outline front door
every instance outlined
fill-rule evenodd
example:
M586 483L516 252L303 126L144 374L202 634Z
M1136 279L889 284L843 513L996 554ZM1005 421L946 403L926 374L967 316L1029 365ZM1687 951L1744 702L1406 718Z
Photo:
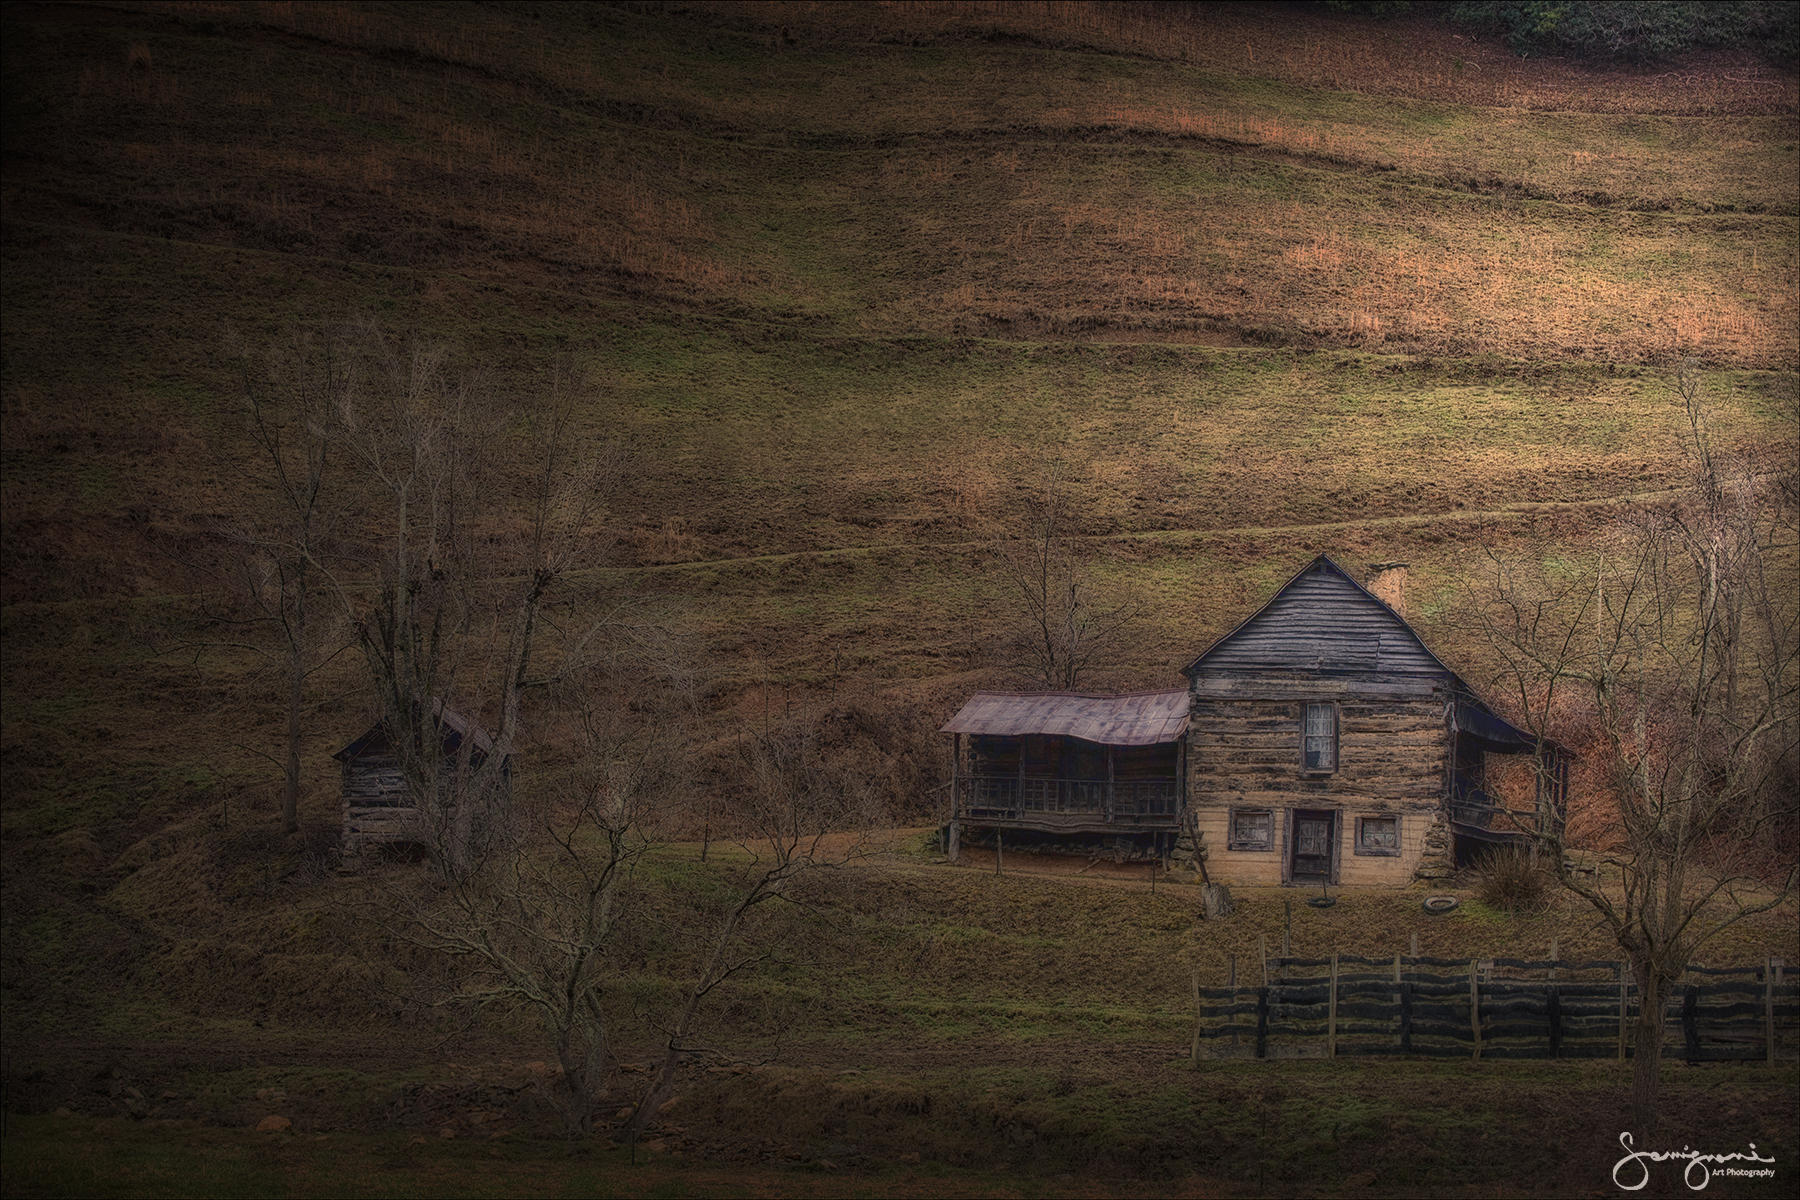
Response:
M1290 878L1295 882L1317 883L1328 882L1331 876L1336 842L1336 812L1327 810L1316 811L1296 810L1293 814L1291 841Z

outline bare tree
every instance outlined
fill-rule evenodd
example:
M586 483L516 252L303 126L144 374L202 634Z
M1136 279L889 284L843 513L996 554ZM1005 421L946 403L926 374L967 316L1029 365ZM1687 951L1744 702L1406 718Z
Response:
M271 538L245 537L244 582L269 627L277 631L285 681L285 751L282 820L286 832L297 832L303 711L307 678L334 658L344 644L321 645L318 573L315 567L331 534L335 512L325 494L331 465L329 420L344 387L344 365L329 340L296 338L284 352L270 355L259 373L246 356L240 357L247 429L264 469L279 520Z
M1530 571L1487 551L1475 591L1475 618L1500 664L1495 679L1538 742L1540 771L1555 769L1546 750L1553 737L1582 745L1618 814L1612 841L1600 849L1601 876L1591 878L1568 858L1564 824L1543 814L1525 830L1542 842L1563 886L1586 901L1610 930L1632 970L1641 998L1632 1093L1634 1120L1647 1129L1655 1123L1665 1001L1690 960L1720 930L1780 904L1796 886L1793 858L1770 874L1769 836L1794 834L1794 749L1800 714L1800 626L1793 567L1797 516L1784 491L1723 453L1711 436L1704 388L1692 364L1684 364L1677 380L1692 485L1677 501L1628 519L1589 566Z
M569 1138L584 1136L593 1128L596 1098L614 1069L614 1022L605 989L619 977L625 931L637 914L634 870L655 844L661 818L676 792L687 747L675 724L624 721L617 705L605 710L588 703L582 713L583 748L579 760L562 785L512 813L504 836L485 837L463 866L419 902L414 892L401 891L399 936L452 959L456 983L442 1002L478 1008L497 1005L530 1010L552 1043L559 1068L551 1086Z
M206 581L196 616L199 631L163 649L248 651L273 667L280 676L285 723L283 756L255 750L282 769L281 821L285 832L297 832L307 682L350 644L333 608L321 564L327 561L342 513L335 478L331 423L347 383L346 364L335 338L297 334L255 351L234 336L228 339L228 356L237 375L241 423L235 435L217 448L221 463L233 483L230 515L221 519L201 547L169 547L170 553Z
M522 696L556 677L546 668L543 621L547 599L572 568L595 563L606 543L603 517L623 460L614 446L583 447L574 431L575 394L561 377L541 410L525 416L526 437L513 437L498 418L483 413L480 377L452 369L442 346L397 346L370 328L358 342L358 372L337 407L335 435L365 492L376 534L362 562L335 577L339 599L349 613L408 787L446 871L464 871L473 841L504 806L508 765L517 739ZM491 747L477 758L470 738L455 761L443 758L443 702L454 694L476 714L492 716ZM509 451L529 464L524 487L507 473ZM565 666L587 640L575 633L565 640ZM523 490L524 498L510 509L503 503Z
M1137 611L1132 603L1102 600L1086 565L1072 540L1062 463L1051 463L1042 497L1029 502L1026 527L1018 538L1001 546L1000 560L1010 607L1011 654L1019 670L1039 686L1055 690L1075 690L1085 675L1115 655Z
M560 1069L551 1086L570 1139L594 1129L597 1099L614 1075L626 1000L617 984L640 969L644 944L657 943L696 965L659 1028L659 1055L624 1131L634 1143L667 1099L685 1060L721 1050L697 1044L705 1006L718 988L769 958L779 947L780 929L755 918L771 902L805 903L794 891L801 875L854 856L867 792L820 768L812 740L791 727L748 739L740 757L746 786L736 806L739 859L707 868L721 885L713 905L687 895L674 923L649 903L639 869L649 855L660 853L688 783L695 712L682 693L681 658L662 641L630 636L604 655L606 681L578 699L583 750L561 783L520 799L506 836L484 838L464 869L424 891L405 878L390 904L400 912L397 935L451 960L454 983L439 1003L480 1008L496 1006L529 1010L552 1043Z
M740 743L742 784L735 809L737 841L746 860L733 870L733 882L716 914L696 974L686 983L677 1015L663 1030L661 1053L625 1130L626 1139L633 1147L672 1091L682 1062L706 1050L695 1041L704 1002L721 985L774 955L780 940L753 926L756 913L772 903L801 904L795 884L809 872L840 867L861 855L873 815L872 791L866 780L848 772L830 770L823 764L813 731L798 724L786 724L748 736Z

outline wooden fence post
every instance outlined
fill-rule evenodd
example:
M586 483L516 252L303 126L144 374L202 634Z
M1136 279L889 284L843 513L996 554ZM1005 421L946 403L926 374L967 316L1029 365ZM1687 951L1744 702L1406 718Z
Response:
M1699 1060L1699 1040L1697 1028L1698 987L1691 984L1684 989L1681 1021L1683 1033L1685 1056L1689 1065L1696 1065Z
M1328 1000L1327 1049L1329 1058L1336 1058L1337 1001L1339 968L1339 954L1334 950L1331 960L1330 989Z
M1478 961L1471 959L1469 969L1469 993L1471 1013L1472 1055L1474 1060L1479 1061L1481 1054L1481 1039Z
M1233 1010L1230 1023L1230 1043L1235 1048L1238 1044L1238 1015L1235 1010L1238 1004L1238 985L1236 955L1232 954L1229 959L1229 966L1228 985L1231 989L1231 1003Z
M1766 1055L1766 1064L1773 1066L1776 1060L1776 1035L1773 1012L1775 973L1774 956L1768 956L1765 961L1764 974L1765 981L1764 1016Z
M1417 931L1413 931L1410 936L1410 943L1409 956L1415 958L1419 958L1419 944Z
M1003 832L997 828L995 832L996 845L995 843L996 858L995 871L996 875L1000 875L1002 871L1003 845Z
M1563 1025L1559 989L1552 983L1547 987L1546 1005L1549 1030L1550 1054L1552 1058L1560 1058L1563 1038Z
M1626 1059L1627 1034L1627 1020L1628 996L1625 964L1620 963L1617 968L1619 984L1617 1059L1622 1062Z
M1269 987L1265 986L1258 990L1256 1040L1255 1052L1258 1059L1265 1059L1269 1017Z
M1548 978L1553 981L1557 978L1559 939L1553 936L1550 943L1549 957L1550 965L1548 969Z
M1192 978L1194 1009L1194 1024L1190 1057L1191 1063L1196 1066L1199 1064L1201 1052L1201 1027L1203 1012L1201 993L1201 974L1198 962L1193 965Z
M1267 936L1263 934L1260 938L1260 946L1262 969L1262 985L1267 988L1269 982L1269 977L1267 947Z
M1397 952L1394 958L1393 972L1395 988L1394 997L1397 1025L1397 1044L1404 1048L1406 1040L1406 1013L1403 988L1403 978L1402 955Z

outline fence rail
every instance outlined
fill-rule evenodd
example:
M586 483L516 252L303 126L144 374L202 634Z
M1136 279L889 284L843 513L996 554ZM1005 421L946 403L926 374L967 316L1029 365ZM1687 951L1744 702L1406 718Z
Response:
M1195 987L1194 1057L1310 1057L1387 1054L1484 1058L1628 1058L1633 1052L1641 999L1628 971L1619 962L1506 959L1458 960L1401 955L1385 958L1338 955L1323 959L1281 958L1267 960L1262 986ZM1762 965L1727 969L1690 966L1668 995L1662 1016L1665 1055L1691 1061L1790 1061L1800 1058L1800 979L1773 958Z

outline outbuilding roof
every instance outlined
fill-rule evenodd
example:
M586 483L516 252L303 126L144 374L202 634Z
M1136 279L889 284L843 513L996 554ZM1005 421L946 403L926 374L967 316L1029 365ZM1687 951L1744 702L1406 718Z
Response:
M1115 696L1104 696L1057 692L1039 693L975 693L940 731L1001 736L1048 735L1073 737L1100 744L1118 746L1150 745L1178 741L1187 729L1189 701L1186 689Z
M472 741L474 750L484 756L494 749L491 737L485 729L456 710L446 705L441 698L432 698L433 715L439 725L447 750L453 750L463 738ZM386 721L377 721L360 736L334 754L335 759L346 761L356 757L376 738L387 737Z

